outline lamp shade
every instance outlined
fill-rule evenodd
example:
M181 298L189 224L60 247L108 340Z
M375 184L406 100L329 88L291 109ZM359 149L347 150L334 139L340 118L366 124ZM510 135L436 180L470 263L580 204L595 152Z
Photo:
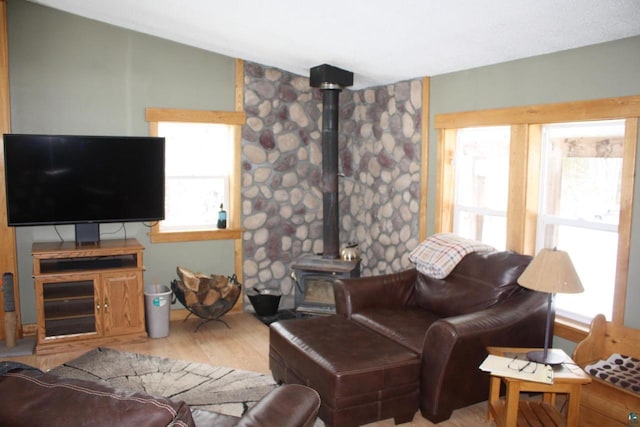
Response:
M536 255L529 265L518 279L518 283L522 286L530 289L551 294L560 293L582 293L584 289L567 252L561 250L544 248Z

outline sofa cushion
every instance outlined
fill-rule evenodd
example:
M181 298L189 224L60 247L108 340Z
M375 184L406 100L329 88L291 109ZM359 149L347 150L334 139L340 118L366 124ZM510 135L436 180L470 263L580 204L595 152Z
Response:
M427 330L433 322L437 321L439 317L427 311L420 308L411 308L407 307L398 309L379 309L375 308L362 310L352 316L352 320L402 345L419 354L423 352L423 345Z
M509 251L502 252L482 253L473 252L465 256L451 273L443 279L437 279L418 273L414 296L416 305L441 317L448 317L475 312L492 306L520 289L517 280L531 260L531 256L523 255Z

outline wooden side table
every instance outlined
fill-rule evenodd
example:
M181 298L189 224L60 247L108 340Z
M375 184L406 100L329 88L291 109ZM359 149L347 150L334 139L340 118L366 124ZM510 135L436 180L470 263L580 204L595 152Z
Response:
M565 362L561 365L554 367L554 384L549 384L491 375L488 406L488 418L495 420L498 427L510 427L534 425L577 427L581 385L591 382L590 377L562 350L554 349L553 352L561 352L565 357ZM489 354L508 357L526 358L526 352L537 349L495 347L487 347ZM555 405L556 394L567 394L567 414L565 420ZM520 392L539 392L543 393L542 401L520 401ZM500 391L501 381L506 385L506 393L504 398L500 398Z

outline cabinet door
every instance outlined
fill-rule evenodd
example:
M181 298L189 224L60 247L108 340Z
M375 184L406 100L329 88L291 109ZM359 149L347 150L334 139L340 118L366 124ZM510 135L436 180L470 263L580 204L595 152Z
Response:
M132 333L137 332L144 331L145 327L144 322L144 306L143 283L142 273L138 271L106 273L102 274L101 293L103 311L102 316L103 326L103 333L107 336Z
M38 342L66 337L83 338L100 335L100 327L96 317L96 304L97 296L95 292L95 285L100 281L96 274L74 274L57 277L36 279L36 298L38 307Z

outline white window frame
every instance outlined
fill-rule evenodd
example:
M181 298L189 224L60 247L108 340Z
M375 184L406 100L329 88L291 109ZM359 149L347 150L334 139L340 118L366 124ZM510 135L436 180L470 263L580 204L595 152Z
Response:
M615 234L617 240L621 239L618 232L618 224L614 224L587 220L582 218L569 218L557 215L550 214L546 214L545 195L544 190L541 190L538 205L539 206L537 230L541 231L536 234L536 254L543 248L549 248L548 244L545 240L545 233L541 230L545 230L546 226L565 226L585 230L590 230L607 232ZM556 313L569 319L584 323L590 323L591 318L577 312L566 309L558 304L559 299L556 299ZM541 188L547 180L549 172L547 164L544 160L549 155L548 151L550 148L548 144L544 144L545 134L544 129L542 135L543 140L541 150L541 156L542 160L540 175L540 182ZM614 309L612 300L612 305L607 312L601 311L610 321ZM591 121L582 121L584 122L567 123L562 125L570 126L581 125L581 124L588 125L592 123ZM567 250L567 248L558 247L558 249ZM614 280L612 277L612 285ZM580 270L578 274L580 277Z

